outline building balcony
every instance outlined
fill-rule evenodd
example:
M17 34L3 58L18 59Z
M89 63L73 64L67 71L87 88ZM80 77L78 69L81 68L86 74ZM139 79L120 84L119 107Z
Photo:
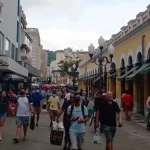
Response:
M21 45L20 54L21 58L26 60L29 59L29 52L26 47L22 46Z

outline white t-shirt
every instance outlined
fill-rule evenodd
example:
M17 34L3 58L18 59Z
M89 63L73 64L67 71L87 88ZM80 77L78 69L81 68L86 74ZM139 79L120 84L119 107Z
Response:
M25 96L26 97L22 97L20 96L17 100L17 104L18 104L16 116L23 117L28 116L30 115L29 111L30 113L30 106L32 103L31 99L30 98Z
M68 102L70 99L70 97L71 93L67 93L65 97L67 100Z

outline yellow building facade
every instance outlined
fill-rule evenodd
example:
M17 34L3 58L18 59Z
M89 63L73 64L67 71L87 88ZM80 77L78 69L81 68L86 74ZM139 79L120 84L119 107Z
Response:
M150 19L150 4L146 11L138 14L134 20L129 21L127 26L122 27L120 31L116 34L112 35L112 38L106 42L106 46L104 49L103 55L108 56L107 48L112 43L115 49L112 63L105 66L103 66L103 84L105 84L105 90L109 90L112 91L116 99L119 100L121 99L121 96L124 90L128 90L133 97L134 103L134 107L135 111L140 113L145 114L146 110L146 101L150 93L150 79L149 81L150 75ZM95 84L95 79L99 77L98 73L99 71L98 66L90 60L85 60L80 63L79 86L79 88L85 88L89 90ZM96 53L95 58L100 54ZM90 82L94 82L94 84L92 83Z

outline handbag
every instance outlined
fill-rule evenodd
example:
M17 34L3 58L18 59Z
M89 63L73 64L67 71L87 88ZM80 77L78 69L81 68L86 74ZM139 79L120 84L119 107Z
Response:
M102 144L102 138L100 134L100 132L96 131L96 132L93 138L93 143L96 144Z

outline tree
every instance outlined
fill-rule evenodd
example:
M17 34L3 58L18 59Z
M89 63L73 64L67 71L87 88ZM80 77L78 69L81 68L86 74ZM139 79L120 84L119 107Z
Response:
M61 60L58 64L58 65L60 69L60 73L62 76L67 75L68 75L68 70L70 66L71 69L74 63L76 66L76 70L78 68L80 60L68 60L70 61Z

